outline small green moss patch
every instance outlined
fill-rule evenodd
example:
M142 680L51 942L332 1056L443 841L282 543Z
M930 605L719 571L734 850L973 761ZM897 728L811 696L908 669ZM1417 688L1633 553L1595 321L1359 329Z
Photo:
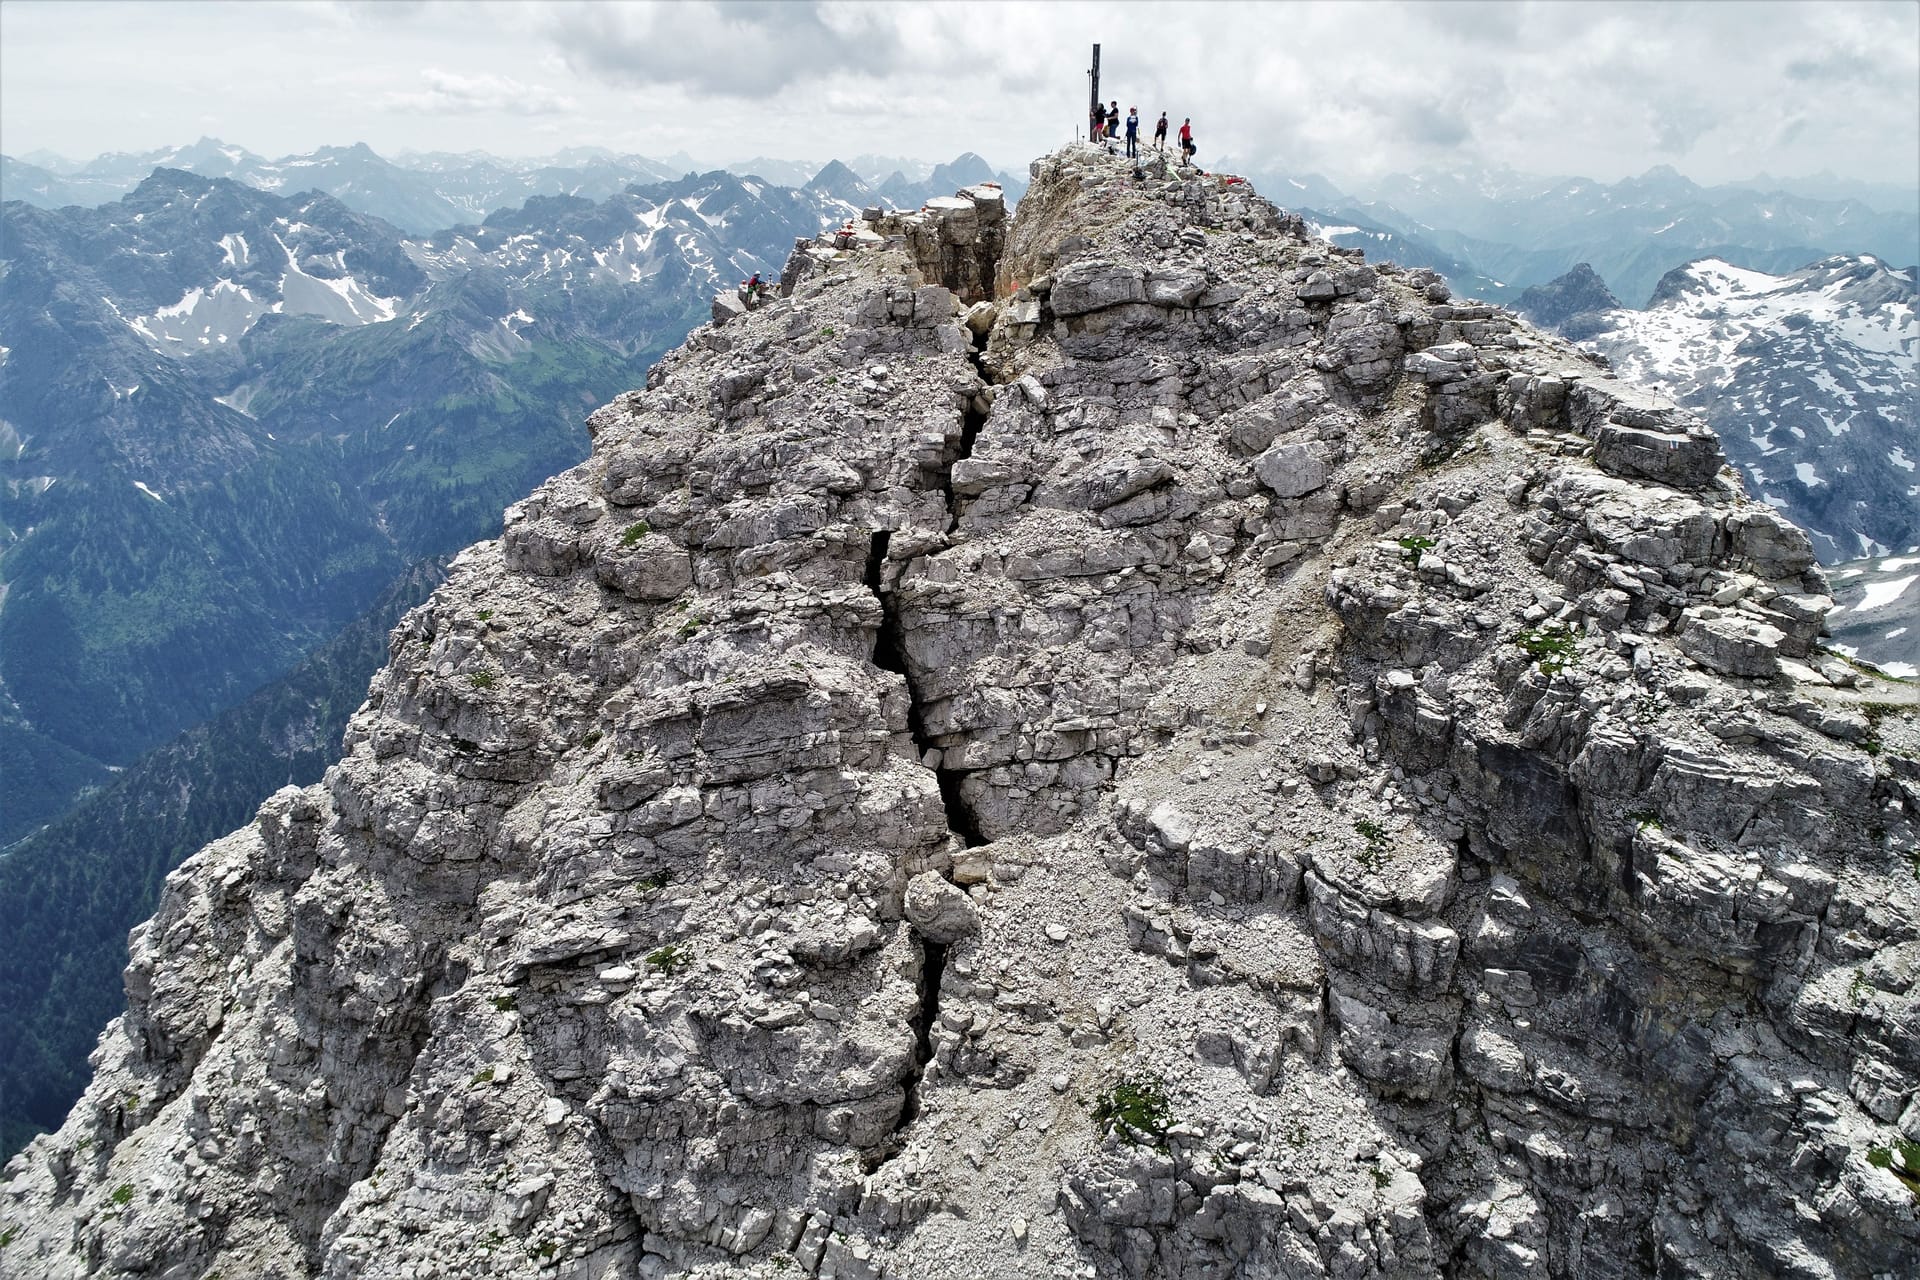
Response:
M1164 1139L1171 1122L1171 1105L1162 1082L1149 1074L1135 1073L1121 1077L1095 1100L1091 1108L1091 1116L1103 1135L1117 1134L1135 1145L1146 1142L1157 1144Z
M1551 624L1545 628L1524 630L1516 637L1515 643L1534 659L1540 670L1549 675L1556 674L1573 665L1577 659L1577 638L1571 629L1562 624Z

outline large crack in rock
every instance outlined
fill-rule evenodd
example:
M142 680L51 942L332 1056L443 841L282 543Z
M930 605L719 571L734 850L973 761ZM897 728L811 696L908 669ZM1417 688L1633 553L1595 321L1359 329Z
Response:
M134 944L129 1013L106 1032L86 1098L10 1167L0 1215L6 1275L646 1276L1675 1276L1906 1274L1920 1241L1899 1143L1920 1137L1915 699L1818 649L1827 592L1803 534L1739 492L1699 423L1437 279L1332 248L1238 182L1079 148L1045 158L1010 225L994 188L868 218L797 247L777 298L706 328L592 420L594 457L530 495L401 627L325 785L274 797L254 824L189 859Z

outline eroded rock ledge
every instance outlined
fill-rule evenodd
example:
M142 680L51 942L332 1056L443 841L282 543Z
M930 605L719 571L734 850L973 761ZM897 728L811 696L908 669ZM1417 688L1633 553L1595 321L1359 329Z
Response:
M1451 301L1441 280L1334 250L1242 185L1079 149L1043 158L1016 218L987 187L798 246L775 299L725 314L593 419L594 457L538 489L403 625L325 783L273 797L254 822L186 862L133 942L129 1013L104 1034L86 1098L7 1169L0 1271L9 1276L824 1276L1887 1276L1914 1272L1920 1221L1898 1143L1920 1138L1920 891L1911 695L1818 649L1827 591L1803 534L1742 494L1705 428L1494 308ZM1122 1080L1165 1098L1103 1134Z

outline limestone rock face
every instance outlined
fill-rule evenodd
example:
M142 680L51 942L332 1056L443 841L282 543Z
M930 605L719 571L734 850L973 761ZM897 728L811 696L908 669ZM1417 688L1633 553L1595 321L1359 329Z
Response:
M271 798L254 822L185 862L131 948L128 1013L104 1033L86 1097L8 1167L0 1216L0 1275L341 1277L1616 1276L1908 1276L1920 1254L1919 740L1908 691L1818 649L1828 592L1803 535L1742 494L1704 427L1492 307L1452 301L1440 280L1330 249L1242 183L1076 147L1042 159L1016 218L984 187L797 245L776 295L720 317L593 419L594 457L539 488L404 622L325 782Z

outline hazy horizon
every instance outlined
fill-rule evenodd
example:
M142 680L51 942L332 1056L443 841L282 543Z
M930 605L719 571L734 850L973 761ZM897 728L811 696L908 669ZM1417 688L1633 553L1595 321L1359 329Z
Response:
M19 158L47 151L72 161L186 145L205 135L271 158L362 140L383 156L440 151L532 158L583 145L656 158L681 153L713 167L760 156L818 160L879 153L940 161L970 150L1007 169L1070 140L1083 126L1090 44L1102 42L1102 98L1193 120L1207 156L1267 172L1321 173L1340 186L1396 172L1469 168L1614 181L1666 164L1699 184L1821 177L1920 189L1920 4L1192 4L1176 5L640 4L282 1L252 4L7 0L0 4L0 150Z

